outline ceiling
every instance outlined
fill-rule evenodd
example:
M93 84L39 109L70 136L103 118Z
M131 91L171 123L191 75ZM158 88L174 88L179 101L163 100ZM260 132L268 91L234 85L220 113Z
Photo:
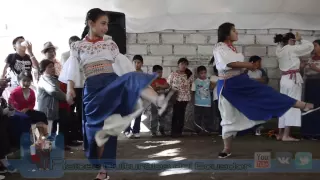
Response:
M252 17L258 17L264 21L262 25L267 25L274 28L278 25L282 27L294 28L300 25L302 29L305 28L320 29L320 22L317 23L319 15L320 0L56 0L52 1L46 0L11 0L6 2L5 6L0 7L0 30L7 28L20 31L23 28L29 29L33 27L53 26L57 28L78 28L83 26L86 13L89 9L98 7L104 10L124 12L126 14L127 26L128 31L132 32L136 32L166 29L214 29L217 24L224 21L230 21L234 22L249 29L261 26L261 23L253 21ZM196 21L203 20L203 25L196 25L199 27L192 27L189 20ZM205 18L218 22L204 26L206 23ZM138 27L140 26L149 26L144 30ZM242 18L249 19L250 23L244 20L238 20ZM275 23L270 20L277 20L277 18L281 20ZM153 23L158 19L158 24Z

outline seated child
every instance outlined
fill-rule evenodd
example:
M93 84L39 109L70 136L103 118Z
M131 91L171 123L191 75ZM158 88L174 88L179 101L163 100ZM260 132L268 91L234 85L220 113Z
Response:
M32 76L31 72L27 71L22 71L18 76L18 80L20 84L20 86L16 87L11 93L9 99L8 104L12 106L15 110L26 114L30 118L31 122L31 124L35 124L39 122L44 122L42 123L48 124L46 115L43 113L39 111L35 111L34 108L36 100L35 93L30 87L32 80Z
M266 84L268 84L269 79L266 72L261 68L261 64L262 58L258 56L251 56L249 60L249 62L253 63L257 68L255 71L249 70L247 72L248 76L253 79L255 79L260 82ZM261 134L261 130L263 129L263 126L259 126L256 130L255 134L258 136L262 135Z
M165 134L165 128L164 130L165 125L165 121L168 111L164 112L160 117L158 114L158 110L156 106L152 104L151 107L151 135L153 136L157 136L158 126L159 128L160 134L164 136ZM157 79L154 80L151 85L154 90L160 95L161 94L165 94L169 88L170 87L165 78L162 78L163 69L160 65L157 65L153 66L153 72L158 74L158 75Z
M201 133L201 131L208 132L213 132L213 121L211 113L211 98L210 89L213 89L211 82L209 78L207 78L207 71L206 67L200 65L197 69L198 78L193 82L191 90L194 92L193 98L194 96L194 121L196 128L196 133Z

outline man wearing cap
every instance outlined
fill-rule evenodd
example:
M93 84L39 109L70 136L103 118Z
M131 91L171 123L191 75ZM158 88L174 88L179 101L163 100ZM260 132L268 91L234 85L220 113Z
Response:
M56 76L59 76L60 72L62 67L60 62L56 59L56 51L57 47L52 44L52 42L46 42L44 45L43 50L41 51L45 56L46 59L50 60L54 63L55 71Z

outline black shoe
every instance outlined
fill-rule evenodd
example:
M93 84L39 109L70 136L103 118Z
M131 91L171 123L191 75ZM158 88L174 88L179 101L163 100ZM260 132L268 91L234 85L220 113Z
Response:
M157 133L151 133L151 137L157 137Z
M218 158L226 158L232 155L230 154L232 153L221 152L218 154Z

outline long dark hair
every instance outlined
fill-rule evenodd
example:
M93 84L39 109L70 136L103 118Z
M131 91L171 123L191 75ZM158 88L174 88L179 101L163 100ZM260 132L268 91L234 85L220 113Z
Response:
M295 35L291 32L288 33L284 34L286 35L279 34L276 34L274 38L274 43L280 43L284 46L287 45L290 39L295 39Z
M221 42L223 42L227 40L227 39L230 35L230 33L233 27L234 29L235 25L231 23L227 22L222 24L221 24L218 29L218 43ZM213 64L214 60L214 57L212 57L209 63L209 64Z
M177 63L179 65L181 63L187 63L185 64L189 65L189 61L185 58L180 58ZM191 70L188 68L186 68L185 72L187 76L187 79L189 79L192 75L193 74Z
M90 10L87 13L85 21L85 27L81 36L81 39L84 39L87 34L88 34L90 29L88 23L89 19L90 20L94 22L102 16L108 16L106 12L98 8L94 8Z

